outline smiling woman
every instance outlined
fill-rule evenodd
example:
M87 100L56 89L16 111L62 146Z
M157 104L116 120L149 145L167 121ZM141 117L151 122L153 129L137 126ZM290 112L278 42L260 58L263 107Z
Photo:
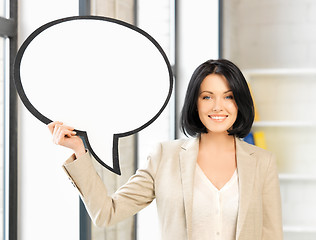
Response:
M75 152L64 164L64 169L78 190L93 221L97 226L107 226L115 224L138 212L156 200L160 224L161 240L178 239L199 240L214 239L220 236L224 239L253 240L282 239L282 229L279 182L274 154L242 141L240 137L245 136L250 130L254 117L253 102L246 82L238 67L229 61L220 59L208 61L199 66L193 74L189 86L182 113L182 128L187 132L188 128L194 138L174 140L159 143L149 155L145 168L139 168L132 177L112 195L108 194L106 187L96 172L92 164L93 159L90 152L86 151L80 139L71 134L72 129L57 122L50 123L49 128L56 144L70 148ZM192 119L196 122L188 122Z
M225 102L225 106L229 106L226 103L235 103L238 110L236 120L231 122L233 127L234 128L230 129L231 126L227 128L230 135L235 135L239 137L245 137L251 129L254 118L254 110L253 101L246 81L243 75L237 66L230 61L222 59L223 60L210 60L200 65L195 71L192 76L188 86L184 104L182 111L181 122L183 132L191 136L196 136L202 133L207 133L207 128L200 118L198 109L200 97L211 98L216 100L215 112L219 110L223 114L223 109L216 109L218 107L223 108L222 104ZM213 92L213 87L216 87L217 93ZM221 99L218 97L222 94ZM234 107L230 104L230 108ZM213 112L208 112L208 115Z

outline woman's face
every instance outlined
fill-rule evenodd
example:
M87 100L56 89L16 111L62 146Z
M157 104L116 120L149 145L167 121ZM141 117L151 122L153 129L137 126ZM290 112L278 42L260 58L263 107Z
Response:
M238 109L237 105L234 99L233 93L226 79L223 75L215 74L210 74L203 80L200 86L200 90L198 99L197 106L199 117L204 126L207 128L208 132L220 133L223 132L227 133L227 132L233 125L237 117Z

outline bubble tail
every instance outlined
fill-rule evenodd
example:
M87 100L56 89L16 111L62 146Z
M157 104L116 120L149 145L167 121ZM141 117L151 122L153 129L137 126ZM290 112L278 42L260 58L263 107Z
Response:
M87 132L74 129L76 130L73 131L76 131L78 136L82 138L85 146L89 151L95 159L97 161L103 166L107 169L118 175L122 175L121 174L119 163L119 155L118 146L119 136L114 134L113 137L113 145L112 149L113 161L113 168L109 166L103 161L102 161L94 151L91 146L88 139Z
M112 149L113 157L113 168L116 174L121 175L120 167L119 162L119 152L118 145L119 139L118 135L114 134L113 137L113 145Z

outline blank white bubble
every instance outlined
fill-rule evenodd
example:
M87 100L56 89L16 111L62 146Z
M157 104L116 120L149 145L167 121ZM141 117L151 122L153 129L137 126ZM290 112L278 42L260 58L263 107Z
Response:
M35 31L24 43L18 53L15 65L15 79L18 92L23 102L33 115L46 124L50 121L63 121L86 133L93 152L98 161L106 167L119 174L119 169L113 165L118 165L118 156L112 156L114 146L114 155L117 154L117 144L113 146L113 134L118 137L135 133L145 127L158 117L165 107L170 97L172 89L172 74L170 65L164 53L156 41L146 33L128 24L108 18L89 16L91 17L75 17L58 20L43 26Z

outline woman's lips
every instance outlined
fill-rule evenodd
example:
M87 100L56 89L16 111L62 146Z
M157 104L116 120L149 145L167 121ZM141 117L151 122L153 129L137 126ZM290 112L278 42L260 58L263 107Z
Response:
M224 121L228 116L229 115L208 115L208 117L215 121L220 122Z

